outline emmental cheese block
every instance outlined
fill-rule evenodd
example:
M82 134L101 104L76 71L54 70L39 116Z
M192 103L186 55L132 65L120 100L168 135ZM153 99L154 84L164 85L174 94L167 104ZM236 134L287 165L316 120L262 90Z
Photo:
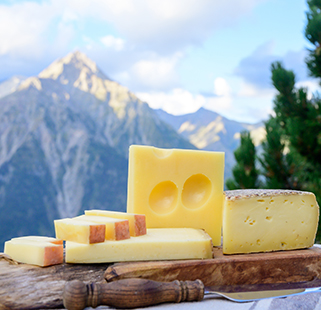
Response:
M146 218L144 214L134 214L130 213L113 211L103 210L85 210L85 214L88 215L101 216L113 218L118 219L125 219L129 221L129 226L130 236L138 236L146 234Z
M129 163L127 209L128 213L146 214L146 228L187 227L203 229L211 236L214 245L221 245L221 221L222 215L223 193L224 153L195 150L171 149L163 149L147 146L131 145L129 151Z
M4 246L4 253L8 255L13 259L19 262L24 263L31 264L43 267L48 266L59 264L63 263L63 242L64 241L49 237L26 236L24 237L14 238L6 242Z
M314 243L316 234L319 216L319 208L314 194L310 192L297 191L291 190L261 190L234 190L225 192L225 201L223 211L223 253L228 254L279 251L298 249L311 247Z
M212 250L212 244L210 236L202 230L190 228L162 228L158 229L148 229L145 235L124 240L118 241L106 241L103 243L92 244L88 245L67 241L65 249L66 253L65 259L67 263L104 263L113 262L136 261L163 260L188 259L207 259L213 257Z
M106 225L105 226L105 240L121 240L130 238L129 227L129 221L124 219L117 219L101 216L81 215L72 219L76 220L93 222Z
M105 232L106 228L105 224L93 222L78 220L71 218L63 218L65 219L54 220L56 238L59 239L71 241L88 244L102 242L104 242L105 238Z

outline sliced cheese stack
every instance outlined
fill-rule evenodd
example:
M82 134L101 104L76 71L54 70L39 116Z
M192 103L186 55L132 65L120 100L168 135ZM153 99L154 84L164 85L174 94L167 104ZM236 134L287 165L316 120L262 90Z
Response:
M105 232L106 228L105 224L93 222L78 220L71 218L62 219L56 220L54 222L56 238L60 239L65 240L88 244L102 242L105 240Z
M305 248L309 247L313 245L317 229L319 214L319 208L314 194L309 192L296 191L292 190L235 190L225 192L225 201L223 209L223 253L226 254L258 252L264 252Z
M211 237L202 230L190 228L162 228L160 229L148 229L147 234L120 241L106 241L102 243L90 244L83 244L67 241L66 244L66 255L65 259L67 263L103 263L112 262L135 261L162 260L185 259L204 259L213 258Z
M211 236L214 245L221 245L221 235L223 192L224 152L215 152L195 150L169 149L163 149L147 146L131 145L129 151L128 193L127 200L127 213L145 214L147 228L181 228L186 227L203 229Z
M129 228L130 236L140 236L146 234L146 222L145 215L141 214L137 214L120 212L115 211L99 210L85 210L85 214L87 215L94 216L100 216L118 219L128 220L129 222Z
M33 236L26 236L24 237L14 238L9 241L6 241L4 247L4 253L8 255L13 259L19 262L24 263L36 265L44 267L63 263L63 241L58 239L49 237Z
M125 219L118 219L102 216L81 215L72 219L76 220L99 223L105 225L105 240L121 240L130 238L129 225L129 221Z

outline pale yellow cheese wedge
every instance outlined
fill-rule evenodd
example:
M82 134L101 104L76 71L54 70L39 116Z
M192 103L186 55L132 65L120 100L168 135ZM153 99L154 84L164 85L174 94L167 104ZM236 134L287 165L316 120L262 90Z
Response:
M93 222L103 224L105 225L105 240L121 240L130 238L129 227L129 221L127 220L118 219L101 216L82 215L74 218L73 219L77 220Z
M4 253L8 255L13 259L19 262L24 263L41 266L43 267L53 265L59 264L63 263L63 247L62 240L58 240L54 238L48 237L27 236L25 237L14 238L10 240L5 242L4 249Z
M138 236L146 234L146 218L144 214L134 214L130 213L113 211L103 210L85 210L85 214L88 215L102 216L119 219L125 219L129 221L129 227L130 235L133 236Z
M225 191L225 202L223 210L223 254L262 252L308 248L314 244L317 228L319 216L319 208L314 194L309 192L296 191L290 190L235 190L235 191Z
M186 227L204 229L211 236L214 245L221 245L221 235L223 192L224 152L215 152L195 150L171 149L163 149L147 146L131 145L129 151L129 169L128 180L127 213L145 214L147 228Z
M205 259L212 258L212 244L210 236L202 230L189 228L162 228L158 229L148 229L145 235L120 241L106 241L103 243L92 244L88 245L66 241L66 255L65 259L67 263L102 263L113 262L136 261L161 260L190 259Z
M76 220L72 218L66 218L64 219L54 220L56 238L71 241L88 244L102 242L105 240L105 232L106 228L105 224L93 222L86 221Z

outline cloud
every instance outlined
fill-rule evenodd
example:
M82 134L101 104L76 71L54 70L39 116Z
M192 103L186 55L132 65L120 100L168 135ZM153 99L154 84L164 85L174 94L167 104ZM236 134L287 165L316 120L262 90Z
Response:
M275 93L271 90L259 93L256 91L249 96L249 93L244 94L243 96L236 92L234 92L228 82L223 77L218 77L213 82L213 92L205 95L198 94L194 94L187 90L186 89L178 88L168 92L137 92L136 95L142 100L148 103L153 109L162 109L171 114L178 115L192 113L202 107L206 109L214 111L230 119L236 120L240 122L255 123L267 118L267 117L272 111L272 100Z
M121 38L117 38L111 35L108 35L101 38L101 42L108 48L111 48L117 51L120 51L124 49L125 44L125 40L124 40Z
M152 108L156 109L160 108L171 114L177 115L195 112L202 107L220 113L225 113L231 108L232 98L231 90L225 79L220 77L214 80L214 90L211 96L204 96L200 94L194 94L182 88L176 88L168 92L137 92L136 95L142 100L147 102Z
M229 95L231 91L230 87L225 79L221 77L219 77L214 80L214 93L218 96L229 96Z
M131 88L139 90L140 89L163 90L169 90L174 88L179 85L179 78L176 68L182 56L180 52L167 57L160 57L156 55L147 55L142 59L140 59L131 66L128 71L130 78L128 79L126 84Z
M201 95L194 95L190 92L186 90L180 88L176 88L169 92L151 92L147 93L139 92L135 94L142 100L148 103L152 108L156 109L160 108L171 114L176 115L189 113L197 111L201 107L206 103L206 98Z
M272 54L274 47L274 43L272 40L261 45L249 56L242 59L239 64L235 69L234 74L242 78L247 83L256 87L260 89L269 88L271 87L270 70L271 63L277 60L276 56Z
M71 28L82 31L86 20L93 19L102 23L102 27L109 25L118 33L118 37L129 42L138 49L148 49L163 55L173 53L188 46L201 43L216 29L230 25L252 10L255 5L266 0L231 0L227 1L199 0L124 0L120 1L112 0L108 1L102 0L83 1L69 0L56 0L38 3L27 1L19 2L12 5L0 5L0 36L1 40L0 55L15 53L19 54L36 52L44 54L53 47L56 40L60 43L64 41L61 37L64 33L59 29L66 29L68 34L72 33ZM103 39L104 44L120 47L123 42L118 40L112 42L107 32ZM67 48L70 38L61 49Z
M306 66L305 64L306 50L303 49L298 51L289 51L282 56L274 54L274 41L268 41L261 45L249 56L242 59L234 71L235 75L242 78L246 86L248 91L252 88L251 92L265 90L273 88L271 77L271 64L276 61L281 61L284 65L286 69L294 71L297 81L303 81L308 79Z
M216 30L236 23L243 16L250 13L253 8L260 3L267 0L230 0L226 1L214 0L146 0L133 0L113 1L93 0L87 10L112 24L121 36L125 37L130 42L137 45L141 45L150 50L156 50L161 54L172 53L191 45L200 45L211 34Z
M42 4L42 5L32 2L26 2L10 6L0 5L0 38L1 42L0 47L0 55L8 55L10 54L14 57L20 57L27 56L34 53L34 54L39 55L45 47L43 40L46 42L45 37L45 31L48 27L54 15L47 4Z

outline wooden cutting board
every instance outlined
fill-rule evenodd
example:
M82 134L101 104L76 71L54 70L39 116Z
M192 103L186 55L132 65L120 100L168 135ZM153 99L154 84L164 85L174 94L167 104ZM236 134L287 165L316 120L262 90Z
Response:
M41 267L25 264L20 264L14 261L4 254L0 252L0 310L17 309L50 309L63 308L63 298L62 294L66 281L77 279L81 280L86 283L105 281L103 277L104 272L110 264L83 265L75 264L63 264L47 267Z
M117 280L127 278L145 278L159 281L188 280L201 279L205 285L209 285L220 291L239 291L269 289L277 289L303 287L321 286L321 248L314 247L303 250L241 255L223 255L220 248L214 248L214 259L198 260L157 261L108 264L63 264L44 268L25 264L18 264L0 252L0 309L53 309L62 307L62 295L64 286L67 280L79 279L86 283Z
M202 280L205 286L212 286L216 289L222 291L232 291L288 288L321 286L321 248L315 246L308 249L300 250L250 254L226 255L222 255L222 248L214 248L214 259L198 260L164 261L121 263L115 264L107 268L104 277L108 282L127 278L144 278L159 281L163 281L167 282L175 280L194 280L198 279Z

